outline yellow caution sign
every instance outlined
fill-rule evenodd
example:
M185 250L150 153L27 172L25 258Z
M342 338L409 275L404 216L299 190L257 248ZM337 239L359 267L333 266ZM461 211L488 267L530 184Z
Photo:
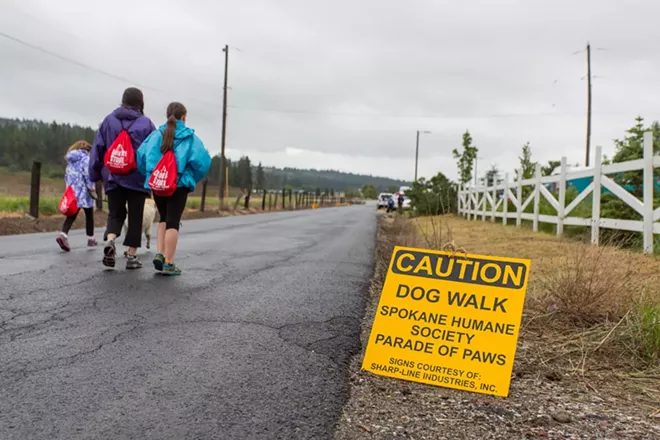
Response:
M362 366L366 370L384 376L475 392L506 397L508 394L525 298L530 266L529 260L473 255L453 255L447 252L397 247L394 251L379 303Z

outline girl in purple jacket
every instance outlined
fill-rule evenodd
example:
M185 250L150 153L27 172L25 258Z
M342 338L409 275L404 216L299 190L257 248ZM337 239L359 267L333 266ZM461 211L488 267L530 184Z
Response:
M65 181L67 186L71 186L75 194L78 207L84 211L86 220L86 230L88 242L88 246L93 247L98 245L94 237L94 223L93 214L94 202L91 195L94 190L94 186L90 178L88 170L89 166L89 154L91 150L91 145L85 141L81 140L73 144L68 150L66 157L68 163L65 174ZM68 233L72 226L79 212L66 218L61 231L56 240L62 250L68 252L71 250L68 240Z
M104 156L122 130L127 130L136 156L142 143L155 128L153 122L144 115L144 97L139 89L131 87L125 90L122 99L122 105L109 114L100 125L92 148L89 171L92 182L103 181L108 201L108 217L106 233L107 240L104 246L102 262L105 267L114 268L116 263L116 246L115 241L121 235L124 222L128 218L128 229L122 245L129 247L126 269L138 269L143 266L137 257L137 250L141 245L141 241L144 203L149 192L144 186L145 177L136 169L128 174L122 175L113 174L105 165Z

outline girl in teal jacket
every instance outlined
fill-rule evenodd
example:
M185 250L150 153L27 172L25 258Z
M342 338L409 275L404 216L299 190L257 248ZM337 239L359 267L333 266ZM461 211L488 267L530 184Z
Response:
M187 110L183 104L174 101L166 108L167 122L149 135L137 151L137 165L139 172L146 176L144 184L146 189L150 189L148 182L153 171L165 153L173 150L176 159L177 171L177 182L176 189L171 196L159 196L154 193L154 200L160 216L157 242L158 252L154 258L153 263L156 270L161 271L165 275L180 275L181 271L174 263L174 257L178 240L180 220L186 205L188 193L194 191L197 183L201 181L208 173L211 162L211 158L200 139L195 135L193 129L186 127Z

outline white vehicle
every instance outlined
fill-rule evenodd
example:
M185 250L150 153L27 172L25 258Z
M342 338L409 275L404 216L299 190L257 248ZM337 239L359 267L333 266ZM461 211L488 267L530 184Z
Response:
M387 208L387 203L389 199L393 196L391 193L380 193L377 200L377 209L383 209Z

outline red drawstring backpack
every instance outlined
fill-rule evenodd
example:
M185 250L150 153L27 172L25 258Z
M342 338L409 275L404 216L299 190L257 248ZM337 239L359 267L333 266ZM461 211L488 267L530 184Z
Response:
M68 217L75 215L79 210L74 190L71 186L67 186L59 205L59 209L60 213Z
M177 168L176 159L173 150L169 150L161 158L152 172L148 181L148 185L155 195L164 197L171 196L177 188Z
M136 169L135 153L133 148L131 139L128 131L133 124L138 119L136 119L126 128L123 127L123 123L120 121L122 127L121 131L106 152L104 156L105 165L112 174L125 175Z

